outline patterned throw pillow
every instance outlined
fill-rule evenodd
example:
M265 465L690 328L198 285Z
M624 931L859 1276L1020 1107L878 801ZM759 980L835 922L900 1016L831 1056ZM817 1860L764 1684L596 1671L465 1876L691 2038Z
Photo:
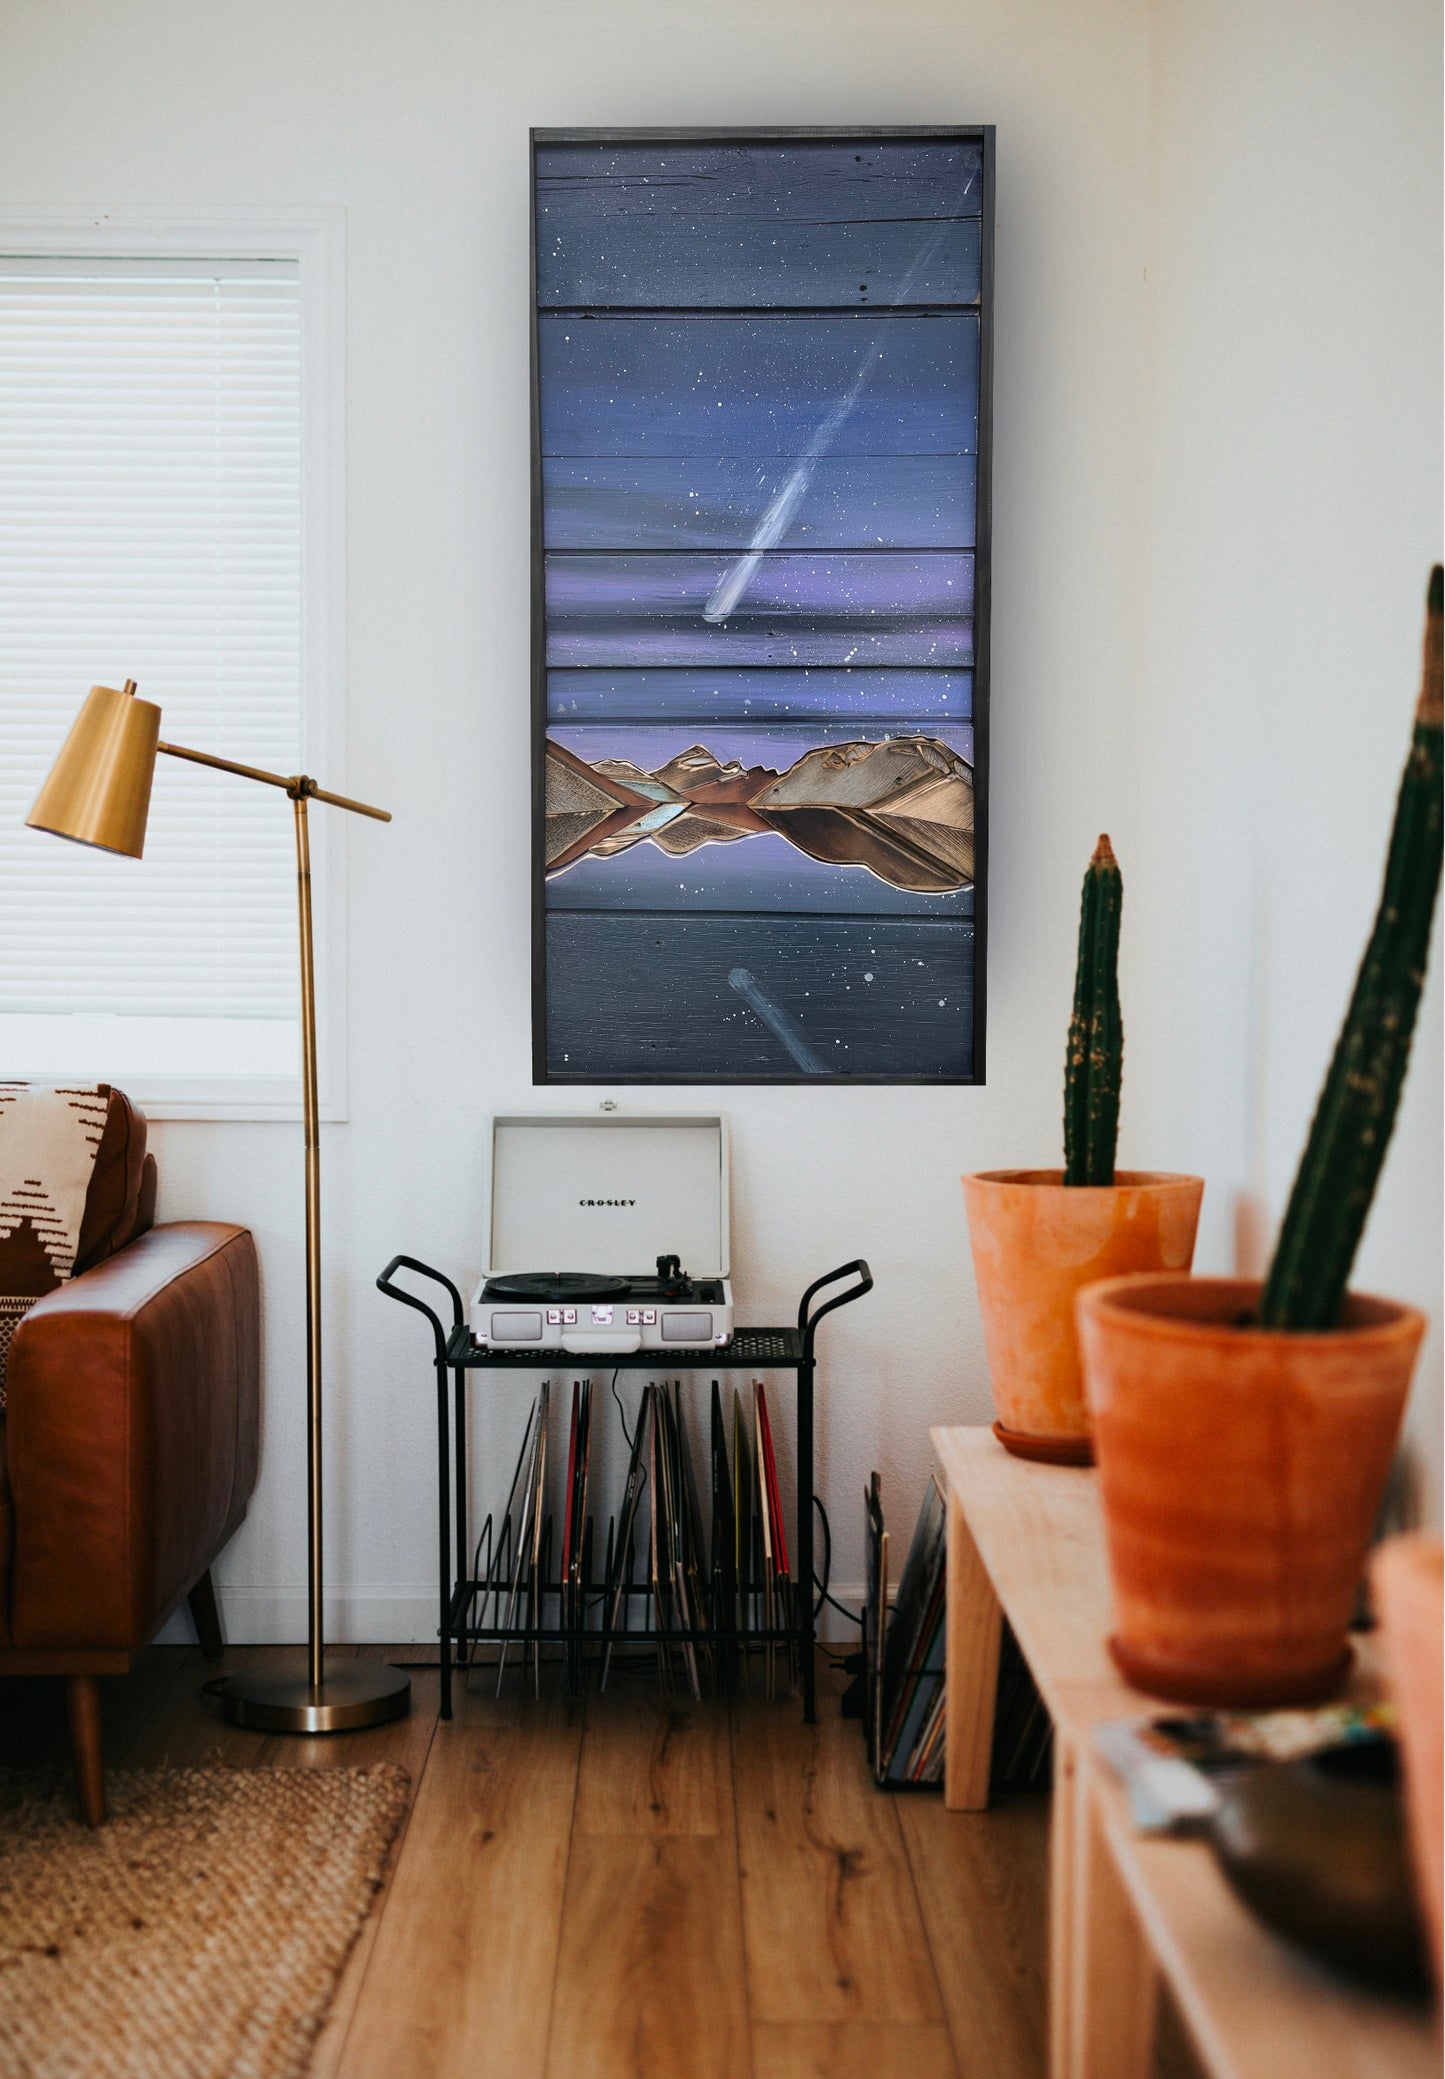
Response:
M18 1322L39 1298L69 1278L75 1269L90 1188L112 1104L109 1085L55 1088L9 1083L0 1085L0 1412L5 1408L5 1382L10 1344Z

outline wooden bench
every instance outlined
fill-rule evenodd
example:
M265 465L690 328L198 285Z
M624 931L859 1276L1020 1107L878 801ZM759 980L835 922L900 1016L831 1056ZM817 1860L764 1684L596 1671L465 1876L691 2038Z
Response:
M1095 1473L1022 1461L1006 1454L987 1428L933 1430L948 1492L947 1741L946 1803L955 1810L986 1807L1001 1619L1006 1614L1054 1721L1056 1742L1051 1830L1050 2079L1140 2079L1150 2071L1159 1981L1167 1981L1201 2062L1214 2079L1439 2079L1441 2060L1433 2017L1419 2007L1372 1995L1323 1972L1266 1931L1233 1897L1204 1842L1136 1835L1121 1788L1091 1748L1095 1725L1149 1711L1149 1702L1123 1683L1106 1651L1111 1609ZM1357 1692L1370 1694L1373 1678L1367 1654L1353 1678Z

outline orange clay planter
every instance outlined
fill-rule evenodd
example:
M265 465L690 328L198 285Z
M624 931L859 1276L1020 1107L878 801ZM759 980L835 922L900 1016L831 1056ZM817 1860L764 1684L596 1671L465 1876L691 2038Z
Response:
M1118 1171L1111 1186L1063 1186L1061 1170L1018 1169L966 1175L962 1180L998 1420L994 1432L1014 1455L1068 1464L1091 1464L1092 1449L1074 1316L1075 1297L1082 1285L1128 1272L1189 1270L1204 1185L1199 1177L1155 1172Z
M1339 1328L1318 1334L1235 1326L1253 1313L1261 1289L1258 1281L1159 1277L1111 1280L1080 1294L1078 1314L1117 1623L1109 1650L1128 1681L1155 1696L1186 1702L1254 1708L1318 1701L1334 1692L1351 1663L1347 1630L1425 1325L1417 1309L1351 1293Z
M1445 1915L1442 1911L1442 1863L1445 1859L1445 1814L1442 1810L1442 1792L1445 1788L1445 1736L1442 1732L1442 1690L1445 1680L1445 1570L1442 1566L1442 1542L1438 1536L1415 1534L1390 1539L1376 1551L1370 1568L1373 1597L1381 1624L1386 1675L1398 1712L1412 1852L1418 1891L1428 1930L1437 1986L1442 1983L1442 1956L1445 1952Z

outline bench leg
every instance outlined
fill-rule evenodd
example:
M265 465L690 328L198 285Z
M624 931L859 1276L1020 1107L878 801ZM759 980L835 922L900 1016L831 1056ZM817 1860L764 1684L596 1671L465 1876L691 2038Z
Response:
M1049 2079L1073 2079L1074 1951L1078 1906L1075 1875L1078 1827L1076 1806L1077 1757L1073 1747L1056 1728L1054 1741L1050 1819L1049 1930Z
M67 1678L67 1698L70 1738L77 1783L79 1807L82 1819L88 1827L99 1828L106 1820L101 1720L98 1683L95 1677L81 1675Z
M189 1592L188 1604L197 1632L199 1644L204 1658L211 1661L220 1659L225 1651L218 1605L210 1569L203 1573Z
M947 1533L945 1805L951 1810L981 1810L987 1807L995 1711L1002 1611L961 1507L950 1494Z
M1103 1822L1089 1778L1089 1764L1080 1756L1076 1760L1071 1802L1074 1845L1071 1906L1073 1922L1068 1984L1060 1990L1069 2007L1068 2044L1054 2040L1056 2079L1147 2079L1152 2067L1158 1996L1158 1970L1106 1839Z

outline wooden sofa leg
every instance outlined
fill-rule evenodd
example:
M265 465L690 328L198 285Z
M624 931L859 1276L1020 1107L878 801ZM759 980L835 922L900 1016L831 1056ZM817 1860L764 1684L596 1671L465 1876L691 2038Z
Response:
M200 1646L204 1659L215 1661L223 1656L224 1646L219 1610L210 1569L202 1574L189 1592L188 1603L197 1631Z
M77 1675L67 1678L67 1697L70 1735L81 1817L87 1826L98 1829L106 1820L101 1719L98 1681L94 1676Z

